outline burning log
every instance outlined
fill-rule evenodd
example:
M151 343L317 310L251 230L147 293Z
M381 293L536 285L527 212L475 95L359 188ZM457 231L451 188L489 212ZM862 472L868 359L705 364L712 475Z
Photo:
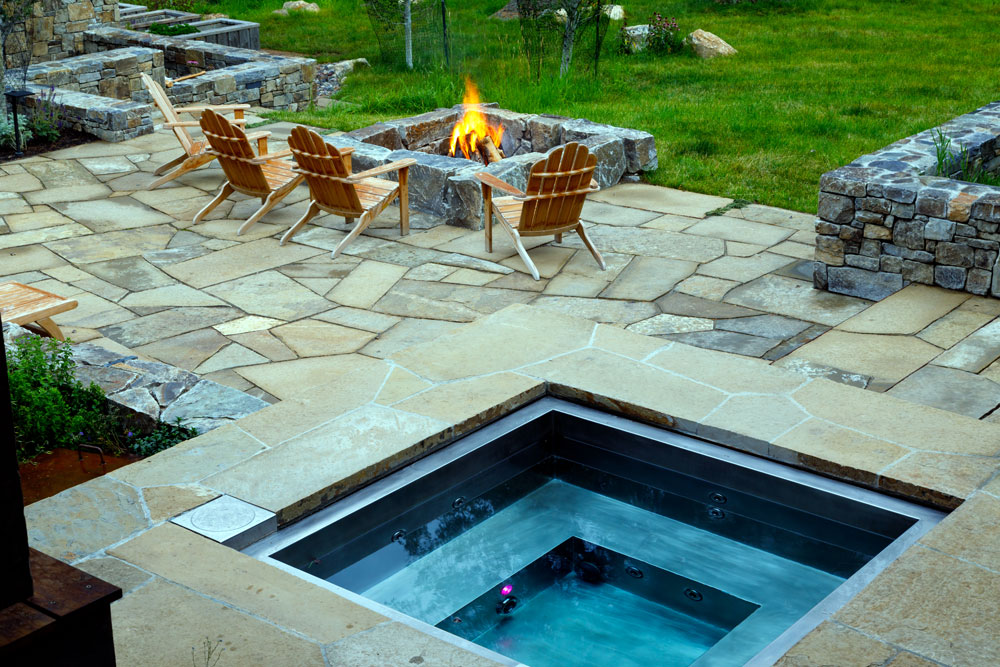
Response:
M501 153L490 136L486 136L483 140L479 141L476 147L479 154L482 158L485 165L500 161L504 157Z

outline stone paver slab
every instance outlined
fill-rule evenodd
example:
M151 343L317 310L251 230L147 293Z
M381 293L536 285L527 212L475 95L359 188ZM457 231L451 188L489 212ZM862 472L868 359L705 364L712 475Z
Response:
M204 597L186 588L158 579L111 606L116 658L121 665L146 665L150 667L174 667L191 663L193 654L204 658L206 640L210 649L219 643L214 655L222 655L221 660L247 665L275 665L292 664L303 667L321 667L326 664L319 645L231 607ZM177 618L168 623L162 622L162 610L177 610Z
M914 334L943 317L969 298L968 294L920 284L911 284L838 325L838 329L849 332L885 334Z
M1000 426L974 420L967 417L883 395L817 378L794 393L792 397L812 415L881 439L917 449L975 455L994 456L1000 451Z
M996 528L1000 523L1000 498L983 493L977 493L971 497L960 507L943 520L938 526L921 538L920 542L936 550L996 571L1000 571L1000 551L997 547Z
M325 356L355 352L376 336L372 333L316 320L302 320L297 322L276 327L270 331L300 357Z
M996 468L996 458L929 452L915 452L881 472L879 487L887 491L950 510L956 508L978 488L995 474Z
M921 340L911 337L850 333L834 329L794 351L776 364L782 365L791 359L802 359L870 376L894 384L919 369L940 354L939 349Z
M1000 575L949 556L918 546L907 551L835 615L835 619L872 637L906 647L943 664L956 665L987 665L1000 663L1000 647L994 639L1000 634L1000 618L990 612L1000 594Z
M662 216L658 213L619 206L617 206L589 199L584 204L581 215L582 220L614 226L640 226Z
M648 363L704 384L716 387L723 391L733 393L749 392L760 393L787 393L803 385L805 380L799 376L756 359L676 343L649 358Z
M193 371L204 361L226 346L230 344L229 340L211 327L170 337L145 345L135 348L135 352L161 361L171 365Z
M72 185L60 187L54 187L25 193L24 198L28 203L33 205L101 199L105 198L113 192L103 184L87 184L85 185Z
M149 343L218 324L238 317L240 312L234 308L218 307L181 307L159 312L127 321L111 326L101 327L101 334L129 348L133 348Z
M365 260L359 265L329 293L329 299L341 305L358 308L369 309L385 295L402 277L408 271L405 266L370 260Z
M55 204L54 207L64 215L85 226L96 233L156 225L173 222L173 218L149 207L130 197L119 197L112 199L102 199L90 201L73 201Z
M355 329L379 333L385 331L401 321L398 317L356 308L342 306L315 316L316 319Z
M367 632L354 635L326 649L326 655L335 665L422 665L476 667L498 667L499 663L465 650L455 645L419 631L399 622L392 622L378 626Z
M281 524L315 509L377 477L446 440L452 431L449 423L376 405L368 405L319 426L205 481L206 486L277 513ZM282 470L280 479L274 477L273 470Z
M284 323L284 321L272 318L250 315L222 323L214 326L215 329L221 333L228 336L255 331L266 330Z
M698 433L702 437L763 455L767 454L770 442L801 424L809 418L806 412L789 398L784 396L752 395L732 396L702 420L698 427Z
M542 278L550 278L558 273L576 252L571 248L549 245L537 248L528 254ZM500 264L521 272L529 273L529 270L523 260L518 255L501 261Z
M182 484L196 482L207 476L225 469L257 453L265 448L262 443L233 425L226 425L174 446L153 456L113 471L105 477L117 479L138 487L145 487Z
M320 254L315 249L295 244L280 247L277 240L268 238L240 244L200 257L164 267L166 271L175 278L193 287L202 288L274 268L282 265L299 261Z
M223 301L204 292L179 283L168 285L129 294L119 301L120 305L130 308L165 308L181 306L219 306L226 305Z
M712 216L686 229L685 233L722 239L732 241L753 244L768 247L779 243L791 236L793 230L772 225L721 216Z
M541 312L537 309L520 306L513 306L491 316L483 318L452 333L438 336L429 342L403 350L392 355L395 362L431 381L446 381L512 369L546 360L559 354L584 347L590 341L595 325L586 320L557 313ZM484 354L482 350L496 350L498 354Z
M747 334L766 338L785 339L792 337L804 331L812 325L806 322L774 315L761 315L749 317L715 321L715 325L717 329Z
M62 326L66 325L70 326L90 328L97 328L115 325L132 319L134 315L128 310L110 301L89 293L84 292L71 295L78 303L77 308L53 316L53 321Z
M271 270L243 277L206 288L209 293L251 314L288 321L310 316L331 309L332 303L279 272Z
M161 225L85 236L46 243L46 247L73 263L78 265L119 258L133 256L164 249L175 232L174 228L168 225Z
M810 283L773 275L768 275L736 288L727 294L725 301L734 304L831 326L836 325L868 307L871 303L864 300L814 289Z
M933 365L928 365L912 374L890 389L887 393L901 399L962 414L978 419L995 409L1000 403L1000 385L989 379L961 370Z
M654 304L649 302L616 300L578 297L550 296L541 296L533 301L532 305L543 309L574 316L587 318L598 322L625 325L649 318L657 314L658 310Z
M56 558L68 562L84 557L122 540L137 531L146 528L148 524L138 492L120 481L103 476L70 488L57 495L36 502L26 507L24 511L30 545Z
M771 458L843 479L853 480L870 486L876 486L879 472L909 453L908 449L831 423L825 420L811 418L771 442L768 453Z
M50 242L89 235L90 231L84 226L73 223L62 225L0 235L0 250L17 247Z
M437 386L394 405L396 409L426 416L453 424L457 435L492 421L545 394L545 383L537 379L516 373L505 372L482 377L469 379Z
M824 622L794 646L775 663L775 667L821 667L827 665L885 665L897 653L894 647L839 624L828 621Z
M502 309L513 304L523 304L536 297L533 293L507 289L500 289L489 286L485 287L403 280L396 284L374 307L376 311L397 316L447 320L458 322L470 322L482 316Z
M118 559L109 557L99 557L76 563L76 567L120 588L126 596L133 590L144 585L152 579L152 575Z
M397 366L393 368L377 396L374 402L384 405L389 405L408 398L434 385L420 378L409 371Z
M399 351L415 345L436 339L440 336L455 332L461 325L448 321L413 318L407 318L401 320L391 328L385 331L361 350L362 354L380 358L390 358Z
M288 348L277 338L268 331L264 330L231 335L230 339L239 344L262 355L272 362L296 359L297 355Z
M704 218L706 213L732 203L731 199L642 184L626 184L622 183L590 196L589 199L615 205L700 218Z
M313 357L238 369L238 373L267 392L281 399L291 398L308 393L311 388L336 380L348 385L357 381L359 376L368 373L380 374L380 383L387 373L387 367L384 362L357 354L344 354L324 357Z
M39 206L33 212L29 206L29 212L14 214L5 214L3 219L10 231L14 233L70 224L75 221L46 206Z
M291 574L250 557L173 524L163 524L112 550L113 555L207 596L247 611L280 627L297 632L321 643L331 643L385 621L385 617Z
M916 335L920 338L942 349L950 348L969 335L982 327L994 318L993 314L979 312L962 308L958 308L932 323Z
M252 350L237 343L231 343L201 363L194 371L200 375L211 373L223 370L260 364L269 362L268 358Z
M656 301L656 305L665 313L693 317L701 317L713 319L724 318L738 318L759 315L759 311L734 305L724 302L719 302L674 291Z
M691 275L698 267L697 263L656 257L636 257L601 294L602 298L647 301L652 301L673 289L676 284Z
M148 487L143 490L142 495L152 521L156 522L171 518L214 499L219 496L215 492L195 484L179 484L166 486Z
M636 360L644 360L655 352L672 344L658 339L624 330L616 326L602 324L597 326L592 341L593 346Z
M701 263L710 261L725 255L725 244L723 240L643 227L616 227L595 224L588 229L588 235L594 244L602 253L606 251L650 257L660 257ZM578 248L584 248L582 241L575 233L564 236L562 246Z
M178 284L172 278L139 256L131 256L86 265L88 272L112 284L132 292L139 292ZM171 304L175 305L188 305L186 304Z
M787 257L770 253L761 253L745 257L726 256L702 265L698 269L699 274L739 282L749 282L774 271L794 261Z
M726 399L726 394L710 387L600 349L587 349L574 352L521 369L522 373L529 374L549 382L550 392L556 395L605 406L623 414L671 427L692 428Z
M648 319L628 325L627 330L642 335L649 336L702 331L711 331L714 327L714 323L711 319L690 317L667 314L660 314Z
M1000 320L995 320L975 332L942 354L935 362L939 365L977 373L988 366L1000 357Z
M694 346L752 357L761 357L775 347L777 340L729 331L719 330L670 334L666 334L665 338Z
M700 275L692 275L676 286L676 291L688 295L714 301L721 301L730 290L739 285L738 282Z

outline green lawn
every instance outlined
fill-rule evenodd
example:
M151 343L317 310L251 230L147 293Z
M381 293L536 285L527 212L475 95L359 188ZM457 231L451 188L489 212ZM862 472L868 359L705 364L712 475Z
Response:
M318 15L282 18L270 13L282 0L224 0L201 7L260 22L263 47L306 53L324 61L367 56L374 68L350 77L339 99L351 103L320 112L274 115L346 131L378 120L417 113L459 102L466 72L478 82L486 100L517 111L554 113L650 131L657 139L660 168L647 176L652 183L814 212L819 175L860 155L997 99L997 67L1000 56L996 0L913 2L906 0L762 0L755 5L721 6L709 0L622 0L632 23L644 23L653 11L676 17L684 34L698 27L716 33L740 51L735 57L704 61L688 56L621 56L616 53L616 26L609 32L599 81L592 78L586 50L579 51L575 71L563 82L547 74L539 85L531 81L519 51L518 23L488 19L506 0L449 0L452 30L460 64L449 70L431 67L412 72L379 62L376 41L361 0L318 0L322 10Z

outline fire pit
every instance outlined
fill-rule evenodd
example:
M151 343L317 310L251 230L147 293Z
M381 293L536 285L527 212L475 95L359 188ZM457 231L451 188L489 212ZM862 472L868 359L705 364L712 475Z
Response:
M383 122L341 135L328 137L329 142L338 147L353 147L355 171L364 170L406 157L418 160L409 173L410 204L412 208L442 217L450 224L477 229L483 227L481 190L474 173L485 171L522 189L526 187L529 168L553 148L572 141L586 145L598 160L595 178L603 189L619 182L638 182L640 173L657 169L657 157L654 137L646 132L553 115L520 113L499 108L495 103L480 103L475 87L469 81L464 103L416 116Z

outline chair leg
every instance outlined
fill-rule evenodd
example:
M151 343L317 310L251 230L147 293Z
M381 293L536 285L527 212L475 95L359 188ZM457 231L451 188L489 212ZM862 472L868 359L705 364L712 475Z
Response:
M285 245L294 235L301 228L311 219L317 215L320 211L319 207L315 201L312 201L306 212L282 237L280 241L280 245Z
M272 192L264 198L262 198L263 204L246 222L242 224L238 230L237 235L243 234L275 206L283 200L305 177L300 176L286 185Z
M584 243L596 260L601 270L606 270L606 265L604 259L600 253L593 244L586 233L582 223L577 226L576 230Z
M201 221L201 219L219 205L235 191L231 184L227 181L222 187L216 197L195 214L192 224L196 224Z
M59 327L51 319L46 317L47 318L41 318L36 321L41 328L54 339L61 341L65 340L64 336Z
M492 188L486 184L482 184L482 193L484 204L484 213L485 251L492 254Z
M400 212L401 236L406 236L409 232L409 209L408 186L408 167L404 167L399 172L399 200Z
M176 178L212 161L216 156L207 154L202 154L190 157L184 156L182 163L173 170L157 179L147 187L147 190L152 190ZM166 166L172 164L168 162ZM158 170L154 174L160 172Z
M372 216L370 211L366 211L362 216L355 227L337 246L332 253L332 259L338 258L345 248L367 228L371 222Z
M153 171L154 176L158 176L162 174L185 161L189 157L186 153L163 164Z
M540 280L540 275L536 267L530 258L521 240L520 236L515 233L514 238L514 242L516 250L528 268L532 276L536 281Z

